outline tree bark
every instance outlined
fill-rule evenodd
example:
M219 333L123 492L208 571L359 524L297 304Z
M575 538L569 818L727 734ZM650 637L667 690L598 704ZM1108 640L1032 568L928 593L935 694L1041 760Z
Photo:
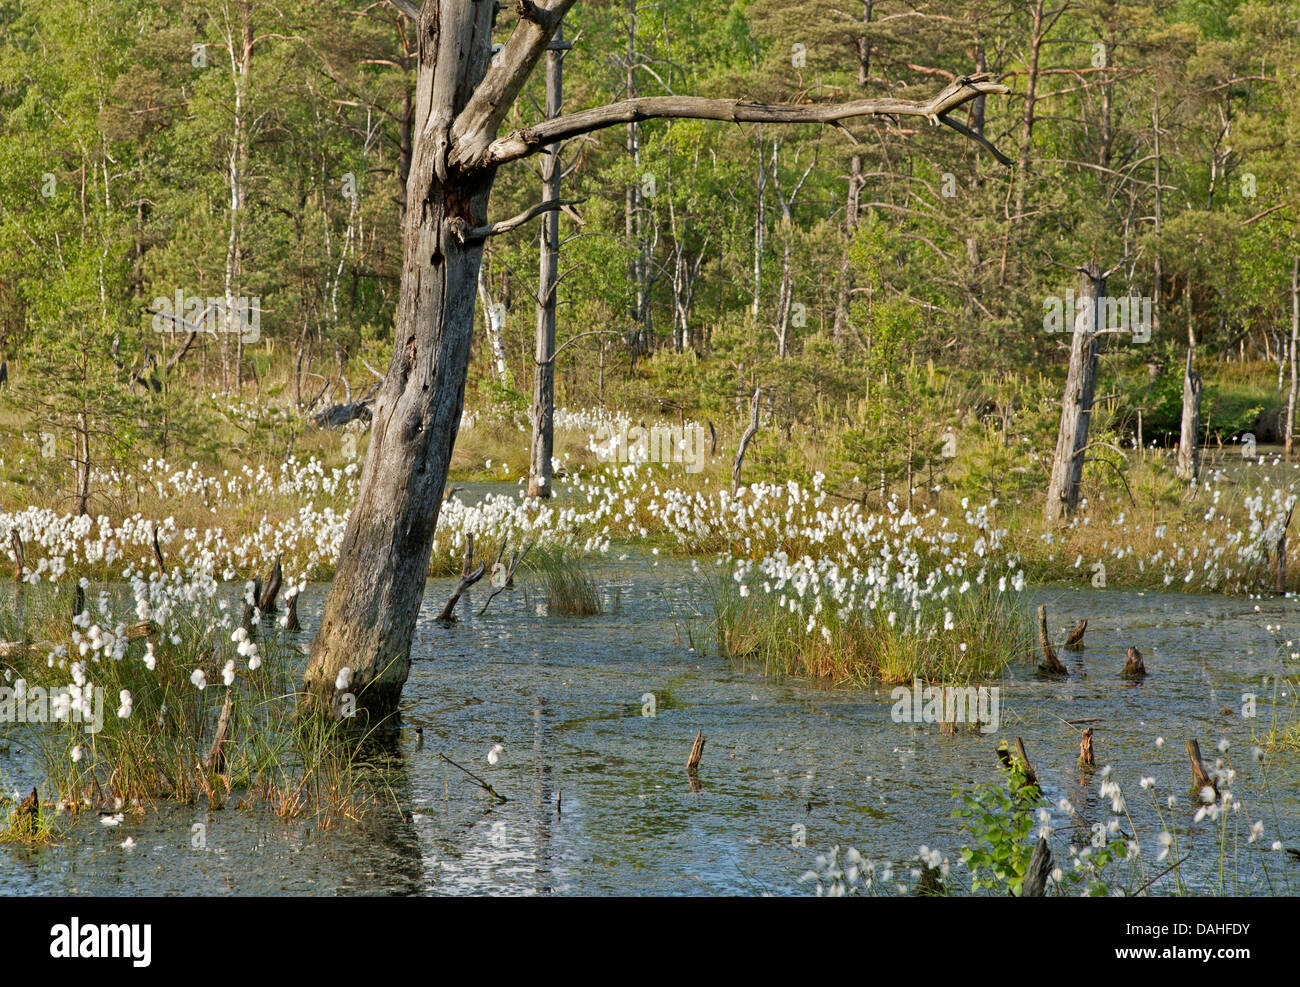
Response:
M536 498L549 498L552 494L552 475L554 404L554 366L559 245L559 210L551 210L543 215L540 244L536 342L528 496ZM548 120L558 117L561 111L562 91L562 50L549 50L547 56L546 81L546 113ZM542 161L543 201L559 201L561 185L559 143L548 145ZM556 41L562 40L562 24L553 35Z
M1105 282L1097 263L1091 262L1081 270L1079 295L1072 337L1068 372L1063 398L1058 440L1050 477L1045 508L1045 519L1050 522L1070 516L1077 507L1093 399L1098 351L1097 335L1101 328Z
M1184 373L1180 438L1176 464L1176 476L1182 481L1194 481L1198 478L1200 461L1198 442L1199 438L1199 416L1202 388L1202 379L1200 374L1192 370L1194 349L1189 346L1187 354Z
M455 219L474 227L485 223L493 171L451 176L445 162L447 129L485 75L490 57L491 3L449 4L426 3L421 13L415 147L403 234L404 257L392 359L375 405L372 437L363 469L359 497L345 529L338 566L303 680L308 702L329 710L336 677L343 666L350 667L359 722L390 727L408 674L411 640L424 591L434 531L463 406L482 242L461 243L452 231Z

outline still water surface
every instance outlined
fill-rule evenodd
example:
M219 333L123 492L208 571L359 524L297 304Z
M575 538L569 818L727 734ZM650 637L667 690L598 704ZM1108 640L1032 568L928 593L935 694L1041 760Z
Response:
M1265 826L1266 840L1300 848L1300 757L1292 753L1263 766L1252 762L1253 731L1266 731L1275 709L1289 718L1296 697L1276 695L1263 677L1296 670L1300 623L1297 601L1055 588L1028 592L1030 605L1047 602L1055 635L1081 615L1089 617L1086 651L1062 655L1076 674L1061 682L1038 678L1028 663L1010 668L1001 684L999 733L944 735L938 725L895 724L888 690L833 689L802 681L775 680L689 646L706 629L704 579L686 564L640 557L608 562L598 570L606 613L584 618L554 616L525 584L498 597L480 618L486 583L468 592L451 629L434 622L453 580L431 580L416 634L414 664L405 692L400 760L388 777L398 809L328 831L303 821L281 822L262 809L163 807L109 830L88 815L56 847L0 850L0 894L794 894L816 855L837 844L854 845L873 860L913 861L920 844L941 849L955 861L960 840L953 790L996 779L996 740L1023 737L1051 803L1068 796L1091 822L1107 815L1096 793L1101 775L1084 776L1076 766L1078 728L1064 721L1094 718L1097 765L1113 764L1152 862L1161 825L1138 779L1153 775L1161 802L1172 790L1181 800L1172 817L1184 852L1194 850L1183 879L1204 894L1218 890L1216 836L1209 822L1192 825L1183 739L1197 737L1208 761L1224 737L1239 773L1236 794ZM1243 839L1235 857L1247 890L1268 891L1257 851ZM1265 858L1275 892L1297 889L1300 865L1282 853ZM314 632L327 587L317 584L300 601L303 649ZM692 790L683 766L697 729L708 737L697 791ZM1150 676L1136 686L1119 677L1130 642L1142 649ZM440 752L481 775L510 800L500 805L436 755ZM25 785L19 752L0 755L0 772ZM1260 696L1257 719L1241 716L1244 692ZM205 847L193 847L193 825L205 826ZM655 716L642 715L646 693L655 694ZM792 846L796 825L806 831L807 848ZM498 742L506 749L495 766L486 757ZM1052 825L1070 828L1058 811Z

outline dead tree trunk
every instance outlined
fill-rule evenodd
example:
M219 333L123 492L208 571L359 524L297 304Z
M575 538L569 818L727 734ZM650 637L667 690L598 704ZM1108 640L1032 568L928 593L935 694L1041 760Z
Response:
M1052 860L1046 837L1040 836L1030 859L1026 873L1022 883L1021 897L1044 897L1046 893L1046 885L1052 870Z
M1080 741L1080 751L1078 760L1079 766L1095 766L1095 760L1093 740L1094 734L1093 728L1087 727L1082 731Z
M1294 423L1297 400L1297 394L1300 389L1300 377L1297 372L1297 342L1300 337L1300 255L1293 260L1293 273L1291 290L1292 300L1292 321L1289 350L1290 380L1285 427L1285 456L1287 463L1292 461Z
M1207 787L1211 788L1217 795L1217 786L1207 773L1203 765L1198 741L1194 739L1189 739L1184 742L1190 765L1194 787L1198 792Z
M500 128L574 0L517 0L518 23L494 60L491 34L496 5L486 2L437 3L427 0L417 14L419 43L413 149L403 224L403 263L391 361L374 407L372 431L357 500L342 539L339 562L303 679L307 706L330 711L340 668L351 668L358 725L375 725L394 716L409 672L412 636L424 593L433 536L461 416L483 240L560 206L546 201L510 220L487 224L488 197L498 168L561 142L608 127L646 119L675 117L749 123L828 123L868 115L918 116L952 126L948 113L982 94L1009 92L1007 87L977 75L957 80L926 101L887 97L832 104L773 105L740 100L677 96L634 98L563 115L501 135ZM400 3L398 9L414 16L414 4Z
M549 498L552 493L552 465L554 438L554 366L556 323L556 301L559 249L559 212L552 211L543 216L540 243L536 345L528 497ZM546 113L548 120L559 116L562 98L562 51L557 47L562 41L562 24L555 32L555 40L547 54L546 79ZM547 147L542 160L543 201L559 201L561 185L560 145L556 143Z
M259 610L263 615L272 614L275 610L276 599L283 581L282 556L277 554L276 563L268 576L263 589L256 601Z
M461 416L482 240L463 242L452 231L458 221L474 228L486 223L492 172L454 173L447 165L447 131L489 68L492 4L426 4L421 13L416 119L417 139L410 176L403 233L404 256L392 359L375 403L372 436L363 469L359 497L344 533L339 562L304 677L305 692L328 708L339 669L350 666L359 719L375 725L394 714L409 670L410 645L425 586L434 529Z
M1192 370L1194 349L1189 346L1187 354L1184 374L1180 439L1176 464L1176 476L1182 481L1195 481L1199 474L1199 417L1202 387L1202 379L1200 374Z
M1040 670L1053 674L1062 675L1067 675L1068 671L1060 661L1051 643L1048 630L1047 611L1045 605L1040 605L1037 610L1040 646L1044 657L1043 663L1039 665Z
M731 495L735 496L740 484L744 458L749 444L759 427L760 419L762 386L756 388L752 401L750 422L741 438L733 464L732 474Z
M1122 677L1139 679L1145 677L1146 673L1142 654L1139 649L1131 645L1127 650L1125 667L1122 672Z
M1050 477L1045 508L1045 520L1058 521L1073 513L1078 503L1093 399L1098 353L1098 333L1102 327L1102 319L1105 278L1094 261L1081 270L1079 296L1077 300L1066 385L1064 390L1058 439Z

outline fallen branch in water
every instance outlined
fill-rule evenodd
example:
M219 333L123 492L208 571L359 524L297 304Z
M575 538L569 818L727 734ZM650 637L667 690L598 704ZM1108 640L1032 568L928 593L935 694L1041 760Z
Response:
M509 801L506 797L499 795L492 786L475 774L452 760L445 755L439 752L438 756L447 763L451 765L464 773L476 782L481 787L495 798L502 803Z
M466 533L466 547L461 576L459 583L449 598L440 614L436 619L441 623L448 624L455 620L454 609L464 591L473 585L482 578L486 571L486 562L480 562L477 568L473 568L474 542L474 537L472 533Z
M511 561L504 571L504 580L497 586L497 573L501 557L504 553L506 544L504 540L497 561L494 565L492 582L494 586L493 592L488 597L479 613L479 617L484 614L492 600L504 589L512 586L515 573L519 565L529 552L535 543L526 546L522 553L512 553Z

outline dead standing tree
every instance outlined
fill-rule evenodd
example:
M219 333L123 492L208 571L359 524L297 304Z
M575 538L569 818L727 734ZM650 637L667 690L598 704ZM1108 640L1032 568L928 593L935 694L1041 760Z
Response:
M536 344L528 493L530 497L549 498L552 493L554 426L554 368L557 296L559 277L558 264L560 245L558 209L543 214L540 241ZM564 44L560 25L547 49L546 80L546 118L551 121L561 114L563 52L573 46ZM543 155L543 202L559 201L562 177L559 143L548 145Z
M390 364L374 404L372 430L357 499L342 540L338 564L304 676L307 704L329 710L339 669L350 667L359 723L376 724L394 715L409 671L411 642L424 591L434 531L461 417L483 241L563 203L546 200L512 220L488 223L488 202L498 168L560 142L609 127L654 118L691 118L737 123L831 124L857 117L886 115L919 117L960 128L947 114L981 95L1010 91L983 75L962 77L927 100L879 98L824 104L776 105L726 99L674 96L634 98L558 116L501 136L499 129L575 0L516 0L517 23L495 58L491 38L497 7L491 0L427 0L419 10L408 0L393 0L395 6L417 22L419 43L413 149L403 224L403 265Z
M1200 374L1193 370L1194 347L1189 345L1187 353L1183 378L1182 412L1180 430L1180 439L1176 462L1176 477L1184 481L1195 481L1199 475L1200 461L1198 444L1199 423L1202 389L1202 379Z
M1080 287L1076 315L1072 331L1069 362L1056 449L1052 465L1045 507L1045 519L1050 522L1063 519L1073 513L1078 503L1094 393L1098 355L1098 340L1103 323L1106 273L1101 272L1096 262L1090 262L1080 269Z

